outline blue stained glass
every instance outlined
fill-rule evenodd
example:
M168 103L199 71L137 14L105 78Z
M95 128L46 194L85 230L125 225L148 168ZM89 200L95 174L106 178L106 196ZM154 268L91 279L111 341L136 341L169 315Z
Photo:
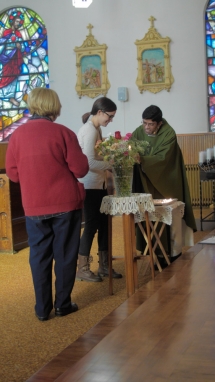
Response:
M212 45L211 38L211 36L206 36L206 44L210 46Z
M215 109L214 105L210 107L210 117L215 114Z
M206 23L206 30L210 31L211 29L211 27L208 21Z
M212 83L211 88L214 95L215 93L215 83Z
M47 50L48 46L47 40L43 40L45 41L40 45L46 50Z
M211 0L208 2L208 6L210 6L214 5L215 7L215 1L213 0Z
M207 48L207 57L214 57L214 50L212 48L208 47Z
M213 38L212 43L212 47L215 48L215 40Z
M42 29L39 27L37 31L38 31L39 34L42 33Z
M29 72L28 68L26 64L22 64L21 67L21 74L28 74Z
M48 57L47 55L44 59L44 60L48 65L49 59L48 61Z
M38 56L37 50L36 52L35 50L32 54L33 58L35 56Z
M209 1L207 6L206 11L209 10L213 9L215 6L215 1L213 0L211 1Z

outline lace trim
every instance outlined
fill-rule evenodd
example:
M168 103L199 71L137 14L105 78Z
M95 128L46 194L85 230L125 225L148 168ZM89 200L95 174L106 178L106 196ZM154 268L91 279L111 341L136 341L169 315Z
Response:
M101 213L109 214L111 215L134 214L135 223L137 223L145 220L145 211L148 211L149 215L149 219L152 221L157 221L162 222L168 225L172 225L172 216L174 209L177 214L177 216L182 218L184 215L184 211L185 205L183 202L177 201L170 205L164 206L154 206L153 199L151 194L133 194L129 197L117 197L110 195L103 198L100 210Z
M154 207L153 199L151 194L132 194L131 196L127 197L116 197L111 195L109 196L105 196L102 201L101 207L100 208L100 212L103 213L113 215L120 214L135 214L140 211L143 215L145 211L152 212L155 210L155 205Z
M165 206L155 206L155 211L153 212L149 212L149 220L152 221L157 221L162 222L168 225L172 225L172 220L173 210L177 209L176 214L177 212L177 217L181 217L181 219L184 215L185 204L183 202L177 201L173 203L173 204ZM135 223L137 223L145 220L144 212L138 211L135 215L134 220L135 218Z

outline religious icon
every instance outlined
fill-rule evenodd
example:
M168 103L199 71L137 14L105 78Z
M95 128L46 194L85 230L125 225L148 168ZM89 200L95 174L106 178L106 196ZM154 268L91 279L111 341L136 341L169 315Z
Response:
M86 38L81 47L75 47L74 51L76 52L77 79L76 87L75 88L80 98L84 95L93 98L101 94L105 96L110 86L108 79L106 65L106 52L107 46L104 44L100 45L94 37L91 31L93 27L90 23L87 27L89 29L89 33Z
M21 7L14 7L0 14L0 142L7 141L14 130L21 124L25 122L29 116L27 104L27 95L34 87L49 87L48 52L47 34L44 22L36 12L27 8Z
M95 55L91 56L84 56L81 60L82 83L82 89L87 89L100 88L101 86L101 59L98 55Z
M169 52L169 44L171 40L167 37L163 39L154 27L154 21L155 19L152 15L149 19L151 26L146 34L142 40L136 40L137 51L138 69L138 74L137 78L136 83L141 93L146 90L156 93L164 89L169 91L174 80L171 71Z
M162 49L158 48L159 49L151 49L145 50L142 54L142 65L143 79L143 83L159 83L164 82L165 78L164 57L164 52Z

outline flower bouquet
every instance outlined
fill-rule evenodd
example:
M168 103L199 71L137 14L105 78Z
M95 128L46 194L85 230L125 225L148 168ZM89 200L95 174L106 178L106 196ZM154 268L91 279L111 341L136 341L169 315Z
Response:
M115 189L116 195L122 197L131 195L132 186L133 168L134 163L140 163L140 156L149 154L150 150L150 146L148 142L144 141L140 141L133 138L131 133L127 133L125 137L122 139L120 132L116 131L114 136L111 135L103 141L97 141L95 148L98 155L103 157L103 160L109 162L112 167L113 172Z

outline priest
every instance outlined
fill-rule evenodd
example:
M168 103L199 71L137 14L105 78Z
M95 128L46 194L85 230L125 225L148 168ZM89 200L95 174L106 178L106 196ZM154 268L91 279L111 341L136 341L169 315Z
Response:
M133 192L151 193L154 199L163 199L175 198L185 203L185 210L183 218L183 245L193 245L193 234L196 230L196 225L191 203L189 188L186 175L186 171L181 150L177 142L177 137L174 130L162 116L162 111L158 106L152 105L144 110L142 114L142 124L133 132L132 137L136 139L149 142L151 147L150 155L141 157L141 163L134 166L133 187ZM181 253L172 253L170 246L170 233L166 232L166 239L162 239L166 251L173 257L169 260L175 260ZM137 249L143 251L145 245L143 237L137 226Z

